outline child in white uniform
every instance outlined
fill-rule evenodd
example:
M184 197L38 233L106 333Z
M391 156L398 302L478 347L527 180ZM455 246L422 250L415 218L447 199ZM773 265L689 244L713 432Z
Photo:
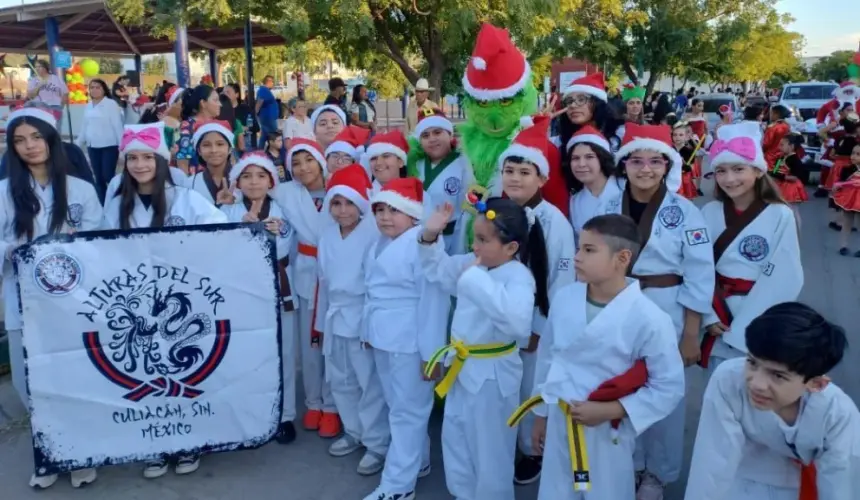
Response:
M710 380L705 393L686 492L685 500L852 500L860 497L860 414L851 398L832 382L827 375L841 360L847 345L844 330L826 320L808 306L793 301L774 305L744 328L748 356L725 361L717 368Z
M209 121L196 124L194 133L192 137L192 143L197 153L199 167L203 169L187 178L185 186L196 191L201 194L217 207L226 204L232 204L235 200L233 190L236 186L229 186L229 170L234 136L229 125L222 121Z
M513 481L517 431L506 424L507 417L518 407L523 364L518 354L518 343L530 337L535 304L544 312L548 311L548 299L546 294L547 260L542 234L530 235L530 226L535 224L533 211L507 199L492 198L485 202L479 202L474 225L474 253L450 256L432 244L444 230L454 210L451 204L442 205L425 223L420 254L428 279L438 283L458 300L452 323L451 344L438 352L428 367L428 373L449 352L450 366L445 377L435 390L439 396L447 396L442 433L443 456L448 490L457 500L514 500Z
M512 419L513 425L530 406L541 416L535 420L532 440L537 451L543 447L543 471L540 481L538 500L632 500L635 495L633 456L635 437L670 413L684 395L684 372L671 319L642 293L637 280L624 277L640 248L637 226L627 217L611 214L596 217L585 223L575 261L578 282L565 287L554 296L546 326L539 345L535 397L526 403Z
M432 355L444 345L450 299L440 288L427 280L419 258L419 237L422 229L417 224L423 213L423 187L417 178L392 179L371 201L380 236L368 252L366 263L365 339L374 349L374 357L388 407L391 438L380 486L364 500L414 500L417 479L430 473L430 441L427 433L428 421L434 402L433 389L439 370L429 376L423 375Z
M16 248L47 234L67 234L98 229L102 216L102 209L95 189L91 184L66 174L69 165L63 150L62 140L56 126L56 118L47 108L29 107L12 112L7 118L7 144L14 146L7 152L9 177L0 181L0 229L2 233L0 244L0 255L4 259L2 284L5 307L5 326L8 332L13 384L26 408L28 399L22 325L17 287L17 277L13 270L12 255ZM71 485L76 488L96 480L95 468L71 471ZM56 482L57 474L46 475L36 470L30 480L31 487L48 488Z
M294 231L287 221L282 211L269 194L271 189L279 183L279 174L276 166L264 152L252 152L244 155L230 171L230 184L236 186L242 193L241 200L229 205L222 205L221 209L227 216L230 222L264 223L267 230L274 235L276 243L276 256L279 262L279 278L282 307L281 316L281 360L283 383L281 420L274 439L280 444L289 444L297 438L294 423L296 416L296 355L295 350L296 342L295 333L297 320L289 282L287 261L295 239Z
M370 214L368 194L371 185L364 168L356 163L336 171L330 178L322 212L329 214L335 223L322 230L318 247L319 298L316 323L317 329L324 333L323 352L326 364L326 377L344 427L344 434L329 446L329 454L338 457L347 456L364 446L366 451L359 464L357 471L360 475L372 475L381 472L390 439L388 424L388 411L375 365L373 351L361 342L363 326L362 318L365 301L365 263L369 249L380 237L374 218Z
M325 155L328 174L332 175L342 168L360 161L361 157L365 150L365 144L369 141L371 130L351 125L345 128L335 137L333 142L325 149ZM368 177L371 175L368 169L366 173Z

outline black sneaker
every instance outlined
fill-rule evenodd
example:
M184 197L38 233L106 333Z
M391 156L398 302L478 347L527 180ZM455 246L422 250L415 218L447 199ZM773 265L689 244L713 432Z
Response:
M288 421L280 423L274 439L277 443L284 445L292 443L296 438L296 432L295 427L292 421Z
M828 191L822 188L818 188L814 193L813 196L816 198L825 198L829 195Z
M539 480L542 468L542 456L524 456L516 465L514 479L514 483L518 485L526 485L531 484Z
M836 231L840 231L842 230L842 226L835 222L830 222L828 225L829 228Z
M841 249L840 247L839 253L840 255L845 256L849 255L849 249L846 247L842 247Z

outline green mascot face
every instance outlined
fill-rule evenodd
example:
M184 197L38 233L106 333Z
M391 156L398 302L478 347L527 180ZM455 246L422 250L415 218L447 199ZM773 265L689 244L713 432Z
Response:
M464 107L468 121L472 123L488 137L507 138L520 126L520 117L533 115L537 108L537 92L533 85L528 84L523 90L511 98L488 101L479 101L466 94Z

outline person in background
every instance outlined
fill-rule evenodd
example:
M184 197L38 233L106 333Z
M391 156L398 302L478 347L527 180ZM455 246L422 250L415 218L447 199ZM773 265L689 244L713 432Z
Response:
M376 111L373 105L367 97L367 88L363 85L358 85L353 88L352 103L349 109L350 123L353 125L371 130L371 135L375 134L376 126Z
M343 111L344 115L348 117L346 102L347 86L343 79L339 78L333 78L328 81L330 92L324 101L324 105L329 105L338 106ZM348 123L344 123L345 127Z
M310 140L315 140L314 132L311 119L308 116L308 106L305 100L296 98L290 102L290 116L286 117L283 135L283 141L286 151L290 148L292 139L299 138Z
M240 156L240 152L244 150L245 145L244 134L244 126L238 119L235 114L235 110L228 96L221 93L219 97L221 104L220 112L217 120L225 122L231 125L231 130L234 134L234 157L238 160Z
M406 115L406 135L409 136L414 132L418 121L418 110L426 107L432 109L439 108L439 105L429 99L430 92L436 90L429 86L428 80L424 78L420 78L415 85L415 98L411 100L407 108Z
M68 89L65 83L57 74L51 73L49 62L40 59L36 61L36 76L30 79L28 83L27 94L28 100L40 102L42 104L57 109L68 103Z
M95 186L100 200L104 204L107 185L116 173L119 156L119 147L123 133L123 123L122 119L123 111L112 97L105 82L99 79L92 79L88 86L90 100L85 109L80 132L75 143L82 148L87 147L88 154L96 182Z
M224 87L223 94L228 97L234 110L236 119L240 121L243 126L247 126L249 117L251 117L253 124L253 114L249 106L242 100L241 87L236 83L229 83Z
M679 88L676 92L674 103L675 111L676 115L681 115L686 110L688 103L687 97L684 93L683 88Z
M265 137L270 133L278 130L279 106L275 97L271 90L274 86L274 77L270 75L266 75L263 80L263 84L258 88L255 109L255 113L258 119L261 134L260 147L262 148L265 141Z
M111 93L112 97L123 111L128 105L129 94L127 87L131 80L125 75L120 75L112 86Z
M663 125L667 124L668 118L672 113L672 106L669 101L669 96L665 93L661 93L658 98L654 106L651 122L656 125Z
M277 175L277 184L291 181L292 178L286 167L286 156L288 149L284 147L284 142L280 131L269 133L265 143L264 150L268 158L274 165Z

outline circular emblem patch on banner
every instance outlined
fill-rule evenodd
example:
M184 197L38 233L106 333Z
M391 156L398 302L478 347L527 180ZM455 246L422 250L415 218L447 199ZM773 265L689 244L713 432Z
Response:
M753 262L757 262L766 258L769 252L769 245L767 241L764 237L757 235L749 235L742 239L739 245L739 253L748 260Z
M661 209L658 214L658 218L663 226L669 229L674 229L680 226L684 220L684 214L680 207L676 205L671 205Z
M185 220L181 216L175 215L170 215L165 221L164 226L167 227L183 226L186 225Z
M459 193L461 187L461 183L459 178L455 177L450 177L445 180L444 187L445 192L449 195L453 196Z
M77 228L81 226L83 215L84 210L82 205L78 203L73 203L68 206L68 218L70 226Z
M44 256L39 259L34 268L34 280L39 287L46 293L53 296L62 296L68 294L80 284L82 277L82 270L79 262L69 255L62 253L52 253Z

